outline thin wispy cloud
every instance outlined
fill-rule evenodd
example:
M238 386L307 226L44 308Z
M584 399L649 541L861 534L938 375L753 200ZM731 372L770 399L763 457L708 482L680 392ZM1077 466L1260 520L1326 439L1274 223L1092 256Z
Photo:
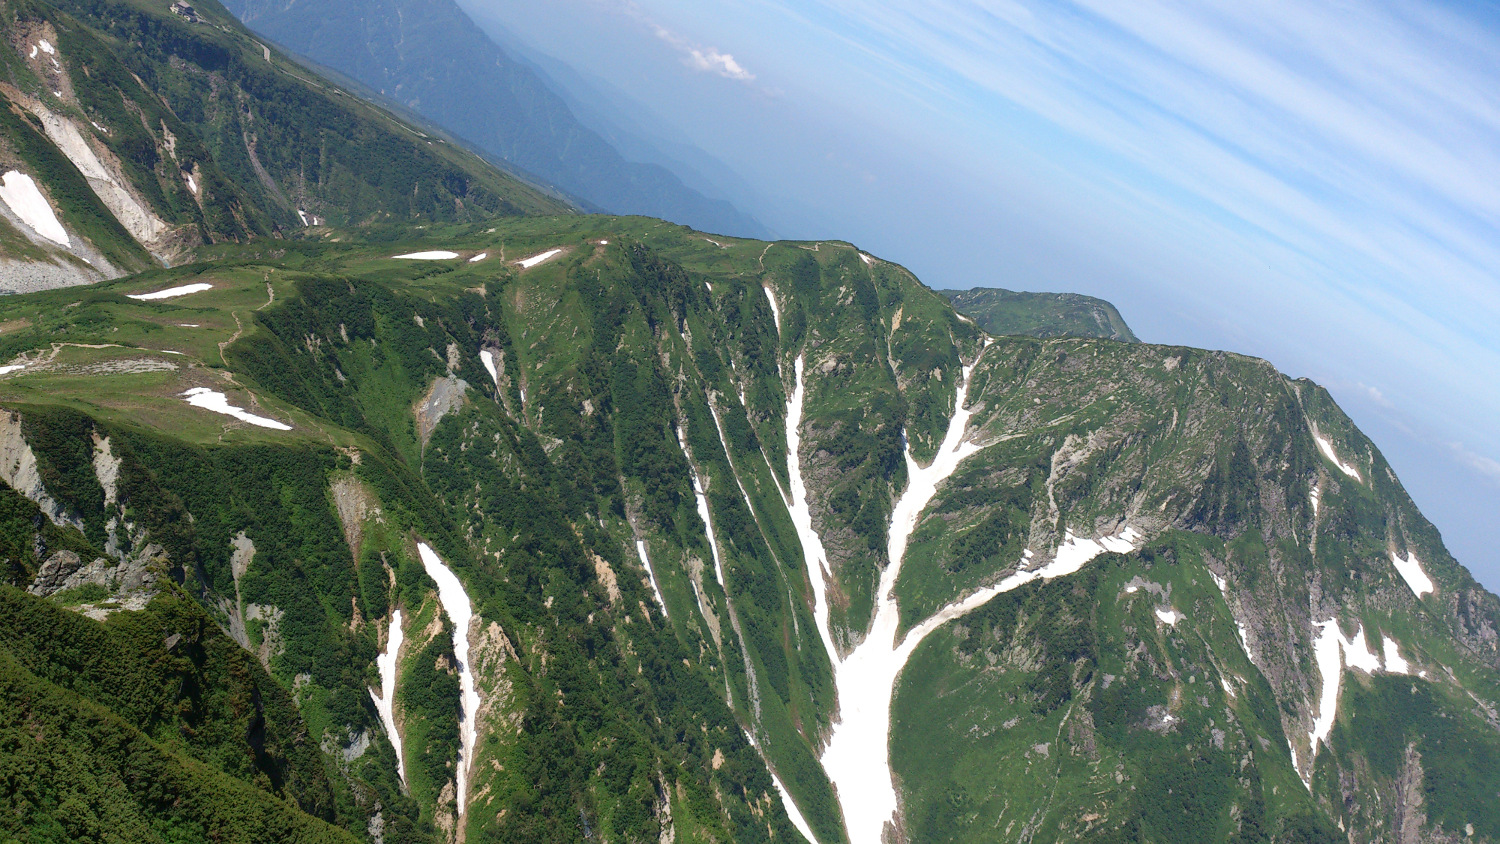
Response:
M631 0L625 0L617 5L617 9L645 26L659 39L681 55L685 65L693 70L719 76L731 80L749 83L755 81L756 76L737 61L733 55L721 51L715 47L698 44L661 24Z
M886 84L894 92L948 91L981 132L1029 132L1043 153L1143 217L1187 223L1206 241L1257 254L1300 296L1330 304L1330 330L1386 332L1382 345L1410 344L1412 357L1445 362L1426 372L1385 372L1410 390L1425 386L1480 393L1479 403L1500 412L1500 394L1472 378L1477 366L1500 372L1500 284L1500 90L1493 73L1500 64L1500 38L1431 4L1356 4L1268 0L1253 4L1163 0L1058 2L945 0L899 0L881 4L826 0L779 4L805 24L826 26L830 37L882 55ZM1384 397L1398 397L1403 385L1381 384ZM1279 294L1268 277L1267 297Z

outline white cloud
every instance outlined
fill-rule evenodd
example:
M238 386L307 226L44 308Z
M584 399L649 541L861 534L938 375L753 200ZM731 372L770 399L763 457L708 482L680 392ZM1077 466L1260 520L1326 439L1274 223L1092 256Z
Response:
M688 48L688 64L696 70L714 73L729 79L748 82L753 81L756 77L737 62L731 54L722 53L712 48L702 49Z

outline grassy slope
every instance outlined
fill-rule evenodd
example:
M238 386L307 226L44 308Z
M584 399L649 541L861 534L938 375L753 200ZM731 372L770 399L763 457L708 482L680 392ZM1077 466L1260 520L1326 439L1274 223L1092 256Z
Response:
M987 332L994 335L1026 335L1046 338L1066 336L1103 338L1135 343L1139 341L1113 305L1103 300L1078 294L1017 292L996 288L975 288L965 291L939 291L951 300L954 308L974 320Z
M979 337L898 266L864 263L848 245L720 242L650 219L586 217L438 227L419 240L380 244L315 241L213 248L206 264L150 274L88 291L0 301L4 356L56 357L0 380L0 405L74 407L126 441L193 515L199 587L226 592L227 538L246 528L258 545L244 600L281 607L292 620L272 673L299 689L314 733L377 728L366 695L379 620L393 604L431 619L430 589L410 550L416 535L432 543L466 580L480 614L515 646L501 712L481 746L483 806L507 820L470 829L476 835L649 837L667 803L683 840L790 834L783 816L752 811L772 792L739 728L752 732L822 838L838 839L838 815L814 755L832 714L830 669L817 644L805 567L785 510L784 404L795 354L808 357L805 464L824 538L838 559L839 635L859 635L881 559L893 477L888 433L909 425L919 460L947 418L959 355L972 358ZM1436 782L1467 765L1484 724L1444 704L1460 686L1494 700L1494 655L1481 635L1494 604L1447 554L1378 457L1321 391L1238 356L1097 341L1006 339L990 347L973 378L981 438L996 441L942 489L916 535L898 594L914 614L1009 571L1023 547L1050 549L1065 526L1084 536L1115 529L1123 515L1156 538L1146 552L1101 561L1085 575L1020 591L937 633L915 655L896 697L898 723L942 726L935 734L898 733L892 754L906 788L908 827L958 839L994 837L993 818L1057 830L1050 817L1112 834L1176 840L1189 813L1219 818L1216 838L1315 835L1337 818L1371 833L1389 819L1393 779L1348 735L1320 754L1311 802L1291 771L1318 690L1309 655L1310 623L1332 616L1399 638L1409 660L1456 670L1424 710L1345 694L1348 725L1370 711L1412 730L1444 711L1464 726L1420 751ZM439 729L454 704L441 671L405 692L409 762L423 822L437 821L454 738ZM376 493L385 525L353 556L325 499L328 478L351 471ZM176 398L197 383L230 388L235 401L295 425L285 434L226 422ZM469 384L468 403L420 443L409 408L449 370ZM708 491L729 588L717 585L674 428L680 429ZM1441 594L1416 602L1385 560L1387 545L1416 550ZM1351 484L1317 454L1304 420L1310 417L1372 482ZM1156 593L1123 593L1137 575L1163 587L1186 619L1169 629L1155 622ZM1426 798L1434 821L1488 811L1458 790ZM389 749L381 740L350 781L390 789ZM214 290L156 304L116 295L203 280ZM632 546L646 540L671 618L657 612ZM178 363L179 369L109 375L100 365L147 359ZM428 247L455 250L452 261L403 262L389 256ZM1382 796L1342 809L1341 775ZM565 254L525 272L511 262L555 247ZM477 361L481 346L503 361L498 388ZM1067 442L1088 452L1053 473L1054 454ZM1170 775L1202 764L1201 781L1185 793ZM1183 720L1171 730L1151 729L1154 705ZM777 333L761 285L776 291L783 324ZM410 676L445 657L441 634ZM1307 489L1323 483L1322 513L1314 525ZM1254 664L1240 650L1235 621L1248 627ZM1222 597L1209 572L1232 585Z

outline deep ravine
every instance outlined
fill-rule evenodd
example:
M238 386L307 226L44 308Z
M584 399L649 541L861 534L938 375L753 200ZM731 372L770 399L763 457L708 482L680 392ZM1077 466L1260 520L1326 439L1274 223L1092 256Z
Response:
M889 564L882 574L876 596L875 616L866 639L840 660L831 634L825 577L829 577L824 549L812 522L800 461L800 428L805 397L804 360L800 355L795 364L796 381L786 415L789 470L792 490L792 516L812 576L816 618L821 636L834 667L840 711L820 762L836 790L850 841L854 844L880 844L885 826L894 820L898 802L889 761L890 709L897 677L918 644L936 628L975 609L997 595L1037 579L1070 575L1103 551L1127 552L1135 548L1136 533L1128 526L1117 535L1096 540L1075 538L1070 532L1047 566L1018 572L938 611L898 641L899 609L894 590L909 538L920 516L941 485L965 459L981 450L981 446L964 440L971 412L966 404L970 373L978 361L965 367L955 395L954 412L945 436L930 466L916 464L907 445L908 484L893 509L889 531ZM1034 556L1028 552L1023 565Z

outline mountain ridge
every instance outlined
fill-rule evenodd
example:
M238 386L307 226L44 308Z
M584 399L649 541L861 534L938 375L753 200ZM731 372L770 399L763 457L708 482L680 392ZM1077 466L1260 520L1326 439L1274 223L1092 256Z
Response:
M766 234L764 227L723 200L710 199L685 186L677 176L661 166L628 162L595 132L579 123L565 103L533 72L509 56L453 2L409 7L405 0L388 0L379 7L237 0L229 6L243 20L290 49L346 73L505 160L604 210L661 217L728 234L758 236ZM476 110L475 99L485 104Z

